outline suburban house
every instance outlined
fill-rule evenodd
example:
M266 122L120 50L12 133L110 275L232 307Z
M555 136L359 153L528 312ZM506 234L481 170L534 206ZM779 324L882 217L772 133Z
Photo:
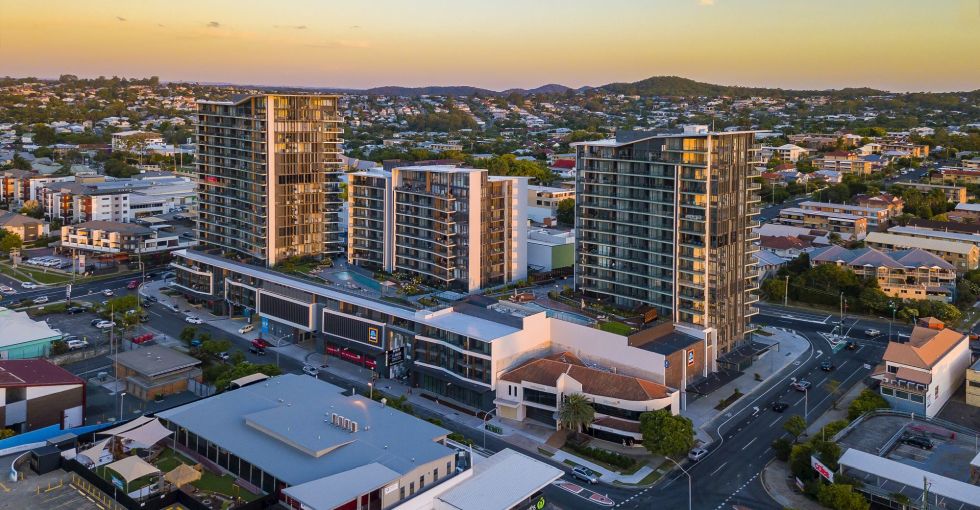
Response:
M814 251L810 257L811 265L832 264L848 267L861 277L875 279L883 293L890 297L919 300L925 299L952 303L955 297L956 279L956 268L938 256L920 249L914 249L886 252L879 251L873 248L864 248L849 250L839 246L831 246Z
M817 229L837 234L843 240L860 240L866 237L869 226L869 221L867 217L857 215L844 212L836 212L817 210L809 210L797 207L788 207L780 210L776 221L783 224L809 229Z
M49 225L47 222L14 212L0 212L0 229L6 230L7 232L16 234L25 242L32 242L47 236L49 232Z
M113 358L118 367L118 379L124 382L126 393L142 400L151 400L157 397L186 391L190 380L200 383L202 379L201 361L177 351L163 346L153 345L116 354Z
M865 239L866 245L875 248L893 250L900 250L914 248L918 248L937 255L956 267L957 272L964 272L977 269L980 264L980 250L975 244L939 239L918 237L909 235L902 235L889 232L871 232Z
M943 327L940 322L938 329L916 325L907 342L889 342L883 357L883 363L873 370L872 376L881 382L879 391L893 409L934 417L962 383L971 359L968 336L959 332Z
M84 425L85 401L85 381L55 364L43 359L31 359L29 360L0 360L0 428L9 428L18 433L27 432L57 424L63 429Z
M497 385L495 402L498 416L519 421L527 419L556 428L560 426L557 417L563 401L569 394L583 394L592 404L597 419L583 431L593 436L619 443L637 444L642 442L639 419L641 413L667 408L675 415L680 411L679 392L652 381L589 367L569 351L531 360L501 375L501 383Z
M0 306L0 322L3 332L0 336L0 359L8 360L13 359L25 359L43 357L49 354L52 341L63 339L63 334L59 331L51 328L46 322L32 320L26 312L11 310Z

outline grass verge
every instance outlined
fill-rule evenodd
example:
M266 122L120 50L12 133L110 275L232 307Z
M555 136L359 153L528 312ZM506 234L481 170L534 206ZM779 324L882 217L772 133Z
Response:
M603 331L612 333L617 334L623 336L627 336L633 332L633 328L623 323L618 322L614 321L609 321L605 322L601 322L599 325L599 329Z

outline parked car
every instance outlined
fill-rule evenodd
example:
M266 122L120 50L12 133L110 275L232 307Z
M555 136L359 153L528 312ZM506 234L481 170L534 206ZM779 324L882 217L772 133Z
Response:
M696 447L689 451L688 457L691 461L695 462L699 461L707 455L708 451L706 448Z
M265 349L263 348L258 347L254 345L250 345L248 348L248 351L256 355L265 355L266 353Z
M773 402L770 407L774 412L778 412L781 413L786 410L789 406L787 403L778 401L777 402Z
M104 289L102 292L103 295L107 297L110 297L114 295L114 292L110 289Z
M238 329L239 334L244 334L253 331L255 328L255 324L247 324Z
M135 289L140 285L140 281L138 280L133 280L127 283L127 289L131 289L129 290Z
M827 372L834 370L835 366L835 364L830 360L823 360L825 361L821 362L819 366L820 370Z
M931 450L934 445L932 441L927 437L923 436L909 436L902 439L902 443L918 448L922 449Z
M229 361L231 357L229 353L227 352L221 352L217 354L217 357L223 361Z
M192 324L203 324L204 321L198 317L194 316L187 316L185 319L186 322Z
M149 322L150 318L150 316L145 312L140 314L138 319L140 323L144 323Z
M32 282L23 282L21 285L22 288L27 289L34 289L38 287L38 285Z
M799 379L801 380L796 381L791 384L791 387L795 390L800 392L804 392L808 390L812 385L810 381L803 379Z
M881 331L878 330L873 328L869 328L864 331L864 334L869 337L877 337L877 336L881 335Z
M149 333L147 334L132 337L131 340L134 344L142 344L153 340L154 335Z
M144 300L149 302L154 303L158 302L158 298L152 295L148 295L144 297Z
M69 350L73 350L82 349L88 347L89 343L85 340L75 339L71 339L66 342L67 346L68 346Z
M105 320L100 318L97 318L90 321L90 325L94 327L97 327L98 324L103 322L107 322Z
M113 323L115 322L103 320L96 324L95 327L101 329L108 329L113 327L117 324Z
M598 478L594 472L587 468L579 466L572 469L572 476L576 479L589 483L593 484L598 482Z
M46 296L39 296L41 297L34 298L33 301L36 304L43 304L48 302L49 298Z
M305 374L316 377L319 373L319 369L316 367L308 365L304 365L304 366L302 370Z
M269 342L262 338L257 338L253 340L252 340L251 344L256 347L264 349L270 347L271 345Z
M86 310L84 307L78 306L73 306L66 309L66 313L71 314L75 314L84 312Z

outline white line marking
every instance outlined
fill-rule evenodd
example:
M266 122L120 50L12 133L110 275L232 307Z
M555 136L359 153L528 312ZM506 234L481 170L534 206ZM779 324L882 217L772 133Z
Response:
M713 476L725 466L727 465L728 461L726 461L726 462L722 464L717 468L713 471L711 472L709 476Z
M781 418L781 417L773 421L768 427L771 427L775 425L780 422Z
M743 451L749 447L757 438L758 437L755 437L745 445L741 450Z

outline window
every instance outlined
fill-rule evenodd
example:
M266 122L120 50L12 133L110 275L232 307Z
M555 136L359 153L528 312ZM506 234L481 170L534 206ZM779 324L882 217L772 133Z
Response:
M924 403L925 398L924 395L916 394L911 394L909 399L913 402L920 403Z
M880 392L884 395L890 396L894 396L894 391L892 388L882 387Z
M409 494L412 495L414 495L415 491L415 482L410 482L409 490Z
M399 499L404 499L405 497L405 488L404 486L400 486L399 491Z
M424 489L425 483L425 475L421 475L420 479L420 483L419 488L420 490Z
M435 468L433 471L433 481L436 482L438 481L439 477L439 472L438 468Z

